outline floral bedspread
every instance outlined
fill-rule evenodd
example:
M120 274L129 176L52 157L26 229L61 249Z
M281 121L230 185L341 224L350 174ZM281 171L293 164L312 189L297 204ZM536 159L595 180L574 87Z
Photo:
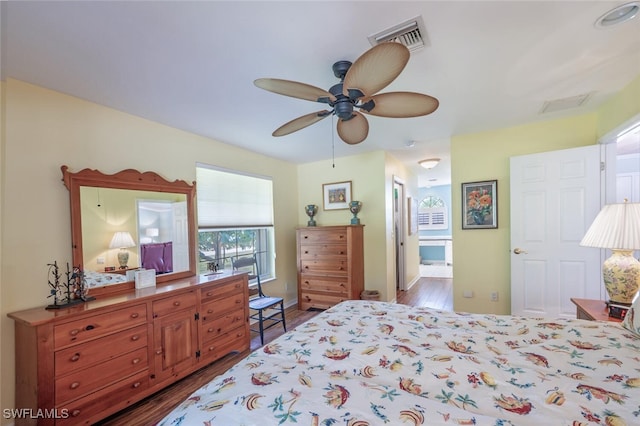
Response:
M555 320L476 314L455 313L382 302L348 301L333 307L256 351L194 393L163 420L159 425L346 425L351 426L388 425L640 425L640 338L617 323L559 319Z

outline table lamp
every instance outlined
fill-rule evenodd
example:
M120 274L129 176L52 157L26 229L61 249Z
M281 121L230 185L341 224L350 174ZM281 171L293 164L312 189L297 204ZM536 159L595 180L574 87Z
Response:
M633 251L640 249L640 203L628 203L626 199L624 203L605 205L593 222L580 243L581 246L604 248L612 250L612 254L604 263L602 268L605 287L611 302L624 305L630 305L640 286L640 263L633 255Z
M125 249L135 246L135 243L130 233L128 232L119 231L115 233L110 243L109 248L112 249L119 248L120 250L117 255L118 261L120 265L120 269L127 269L127 265L129 257L129 252Z

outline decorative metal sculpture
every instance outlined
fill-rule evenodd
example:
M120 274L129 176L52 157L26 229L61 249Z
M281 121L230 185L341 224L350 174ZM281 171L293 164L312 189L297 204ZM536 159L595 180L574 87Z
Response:
M66 266L66 283L61 282L61 274L56 260L52 264L48 264L49 268L49 278L48 282L50 289L50 293L48 297L53 297L53 304L48 305L45 309L58 309L67 307L95 299L95 297L88 296L88 289L85 282L84 273L79 266L75 266L70 270L68 262Z

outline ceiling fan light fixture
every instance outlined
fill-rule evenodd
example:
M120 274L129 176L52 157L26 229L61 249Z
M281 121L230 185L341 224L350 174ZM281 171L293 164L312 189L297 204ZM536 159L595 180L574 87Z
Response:
M431 169L438 165L441 159L437 158L431 158L429 159L425 159L418 162L419 165L426 169Z
M604 28L609 27L631 20L637 15L640 10L640 2L634 1L617 6L601 16L596 20L595 25L598 28Z

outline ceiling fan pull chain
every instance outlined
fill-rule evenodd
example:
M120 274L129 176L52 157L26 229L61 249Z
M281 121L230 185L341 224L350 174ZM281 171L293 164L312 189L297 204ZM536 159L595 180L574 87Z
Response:
M335 168L335 132L334 115L332 115L332 124L331 128L332 142L332 167Z

